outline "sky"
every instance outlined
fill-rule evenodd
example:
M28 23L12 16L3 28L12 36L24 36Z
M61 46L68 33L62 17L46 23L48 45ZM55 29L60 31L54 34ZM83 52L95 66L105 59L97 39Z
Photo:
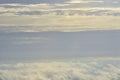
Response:
M0 0L0 60L6 60L33 59L52 58L56 58L63 57L61 58L71 57L92 56L110 56L114 57L120 56L120 41L120 23L119 25L120 19L120 0L51 0Z

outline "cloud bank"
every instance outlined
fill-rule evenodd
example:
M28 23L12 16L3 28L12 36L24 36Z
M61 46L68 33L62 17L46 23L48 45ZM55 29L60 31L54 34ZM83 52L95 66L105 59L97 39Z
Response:
M35 62L29 63L25 63L7 64L0 64L0 80L20 80L39 80L119 80L120 78L120 65L118 64L120 61L120 59L118 58L96 58L88 58L84 59L85 58L81 59L77 59L65 60L49 61L45 61L34 63Z

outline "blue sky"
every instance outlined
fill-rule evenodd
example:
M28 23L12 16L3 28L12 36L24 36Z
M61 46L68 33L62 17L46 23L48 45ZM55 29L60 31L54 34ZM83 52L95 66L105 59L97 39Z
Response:
M115 30L111 31L107 30L109 31L92 31L74 32L19 32L5 33L1 32L0 35L1 36L0 41L0 59L1 61L8 60L23 60L32 59L30 60L39 59L51 59L62 58L87 57L119 57L120 55L120 48L119 50L120 45L119 40L120 42L120 32L119 30Z

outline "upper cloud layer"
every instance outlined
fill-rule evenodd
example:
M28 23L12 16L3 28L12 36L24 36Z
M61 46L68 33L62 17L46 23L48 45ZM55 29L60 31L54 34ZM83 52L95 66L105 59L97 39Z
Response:
M0 26L15 26L13 27L20 26L28 26L32 27L34 26L36 27L31 29L27 28L21 29L21 28L14 30L17 31L33 32L46 31L66 31L64 32L74 31L93 30L103 30L120 29L119 25L120 17L120 4L119 6L120 0L69 0L55 1L57 2L50 4L52 3L48 0L44 1L46 2L42 1L40 4L39 0L37 4L31 3L27 4L19 3L20 2L15 3L13 2L12 4L8 2L7 4L0 4L0 18L1 18L0 22ZM2 30L4 31L8 29L12 30L13 32L13 28L3 27L0 29L2 32ZM102 20L105 19L104 21Z
M61 2L60 2L52 4L50 4L49 0L44 1L47 3L39 3L39 2L36 4L29 4L15 3L9 4L11 3L4 4L0 4L0 15L9 15L7 14L12 15L10 14L16 15L20 15L18 16L23 15L47 15L51 14L58 15L62 15L66 16L66 14L70 16L77 15L75 14L80 15L84 15L88 16L90 15L99 16L97 15L102 16L107 15L107 16L111 15L112 16L119 16L120 14L120 4L119 6L120 0L63 0L62 4Z
M96 5L94 6L84 6L85 4L83 5L80 3L81 4L77 3L67 3L67 2L63 4L31 4L27 5L23 4L0 4L0 13L1 17L3 15L12 15L10 14L17 15L41 15L41 16L44 15L52 15L50 14L60 16L60 15L67 16L81 15L92 16L90 15L99 16L120 16L120 9L119 7L115 7L109 6L110 7L100 6L98 5L97 7ZM87 2L86 4L87 5Z

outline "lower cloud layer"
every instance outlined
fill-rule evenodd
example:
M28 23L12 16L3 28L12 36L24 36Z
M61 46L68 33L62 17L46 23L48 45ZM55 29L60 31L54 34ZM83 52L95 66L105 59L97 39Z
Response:
M35 62L36 61L29 63L20 63L4 64L0 64L0 80L120 80L120 59L111 58L103 59L90 59L86 58L88 59L78 59L60 60L53 60L49 61Z

